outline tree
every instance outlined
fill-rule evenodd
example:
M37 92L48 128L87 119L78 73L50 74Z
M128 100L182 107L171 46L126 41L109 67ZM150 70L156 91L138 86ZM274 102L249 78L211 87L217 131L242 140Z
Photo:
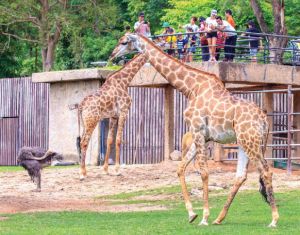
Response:
M86 29L91 29L100 34L108 24L108 31L115 26L116 11L110 0L17 0L15 1L1 1L0 6L0 25L2 25L1 35L20 40L25 41L30 44L36 44L40 47L43 67L43 71L49 71L53 68L55 59L55 52L63 31L66 30L79 33L75 36L80 38L82 32Z
M285 22L285 5L284 0L273 0L271 1L273 16L273 29L271 30L268 26L265 20L263 12L260 5L259 1L255 0L250 0L251 5L258 22L263 33L271 33L282 36L287 36L287 30ZM270 57L272 62L277 63L282 63L282 58L284 51L280 48L284 48L286 47L288 42L288 38L286 37L274 37L270 36L269 38L270 48L278 48L280 49L274 49L270 51Z

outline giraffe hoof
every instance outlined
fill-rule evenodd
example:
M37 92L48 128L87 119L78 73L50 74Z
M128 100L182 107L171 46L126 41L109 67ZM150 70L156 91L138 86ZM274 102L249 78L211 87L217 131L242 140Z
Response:
M272 222L273 223L271 223L267 226L270 228L276 228L276 224Z
M85 176L81 175L80 176L80 181L83 181L85 178Z
M213 225L221 225L221 222L217 220L216 219L213 223Z
M199 216L196 214L189 216L189 223L191 223Z
M204 226L202 225L207 226L208 226L208 224L207 220L203 219L202 220L199 224L199 226Z

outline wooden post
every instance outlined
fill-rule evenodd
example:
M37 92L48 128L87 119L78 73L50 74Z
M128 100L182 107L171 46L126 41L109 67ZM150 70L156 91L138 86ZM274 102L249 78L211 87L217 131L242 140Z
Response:
M223 149L221 144L217 143L214 143L213 147L213 151L214 161L216 162L220 162L222 161L222 157L224 157L225 153L224 149Z
M262 94L263 96L263 109L268 113L273 113L273 105L274 101L273 97L273 93L269 92L267 92ZM268 118L269 126L269 131L270 133L273 129L273 116L269 116ZM272 157L272 148L268 147L266 149L265 156L263 157L268 157L268 158ZM272 140L273 140L272 136L274 135L270 134L269 134L267 142L267 144L272 144Z
M174 150L174 90L172 86L168 85L165 89L164 106L164 138L164 159L165 161L169 159L170 157L170 152L171 154Z

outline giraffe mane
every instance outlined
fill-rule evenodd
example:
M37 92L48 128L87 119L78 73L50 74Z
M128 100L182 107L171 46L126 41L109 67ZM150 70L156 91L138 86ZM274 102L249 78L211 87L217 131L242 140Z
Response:
M195 68L184 63L176 58L165 53L163 54L168 57L170 59L181 64L182 65L198 73L200 72L201 73L205 75L207 75L216 79L222 83L220 78L215 74L211 73ZM142 35L137 35L142 38L150 44L155 48L161 51L161 48L160 48L148 38Z
M105 82L106 84L106 81L111 80L112 80L112 77L118 73L125 69L125 67L131 64L137 57L141 56L140 52L139 54L134 55L134 56L130 61L123 65L121 69L115 71L111 74L110 74L108 78L106 78Z

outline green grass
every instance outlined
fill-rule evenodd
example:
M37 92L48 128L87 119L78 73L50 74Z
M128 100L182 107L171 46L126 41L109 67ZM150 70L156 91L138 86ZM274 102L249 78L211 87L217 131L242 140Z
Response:
M180 192L181 188L180 185L165 187L158 188L147 190L143 190L127 193L122 193L113 195L109 195L101 196L97 197L97 199L113 199L111 200L119 199L126 200L130 199L134 197L145 195L157 195L162 194L166 195Z
M0 166L0 172L9 172L24 171L24 168L20 166ZM52 166L45 168L48 169L56 169L69 168L78 167L78 165L72 165L68 166Z
M283 193L277 193L276 196L280 214L280 219L277 229L271 229L266 227L271 221L271 214L269 206L263 202L261 196L255 191L239 193L235 200L223 225L217 226L209 225L208 227L198 226L199 219L192 224L187 224L187 214L182 201L178 199L174 207L164 211L140 212L112 213L78 212L59 212L4 215L9 218L0 222L0 234L3 235L9 234L13 235L24 234L64 234L81 235L86 234L90 235L97 234L105 235L138 234L161 234L166 235L201 234L246 234L268 234L272 235L279 234L299 234L300 213L300 189ZM215 196L210 198L211 214L209 221L212 222L221 209L226 197L222 196L218 197ZM198 202L194 202L194 207L200 216L202 203Z
M0 172L14 172L23 170L25 169L19 166L0 166Z

